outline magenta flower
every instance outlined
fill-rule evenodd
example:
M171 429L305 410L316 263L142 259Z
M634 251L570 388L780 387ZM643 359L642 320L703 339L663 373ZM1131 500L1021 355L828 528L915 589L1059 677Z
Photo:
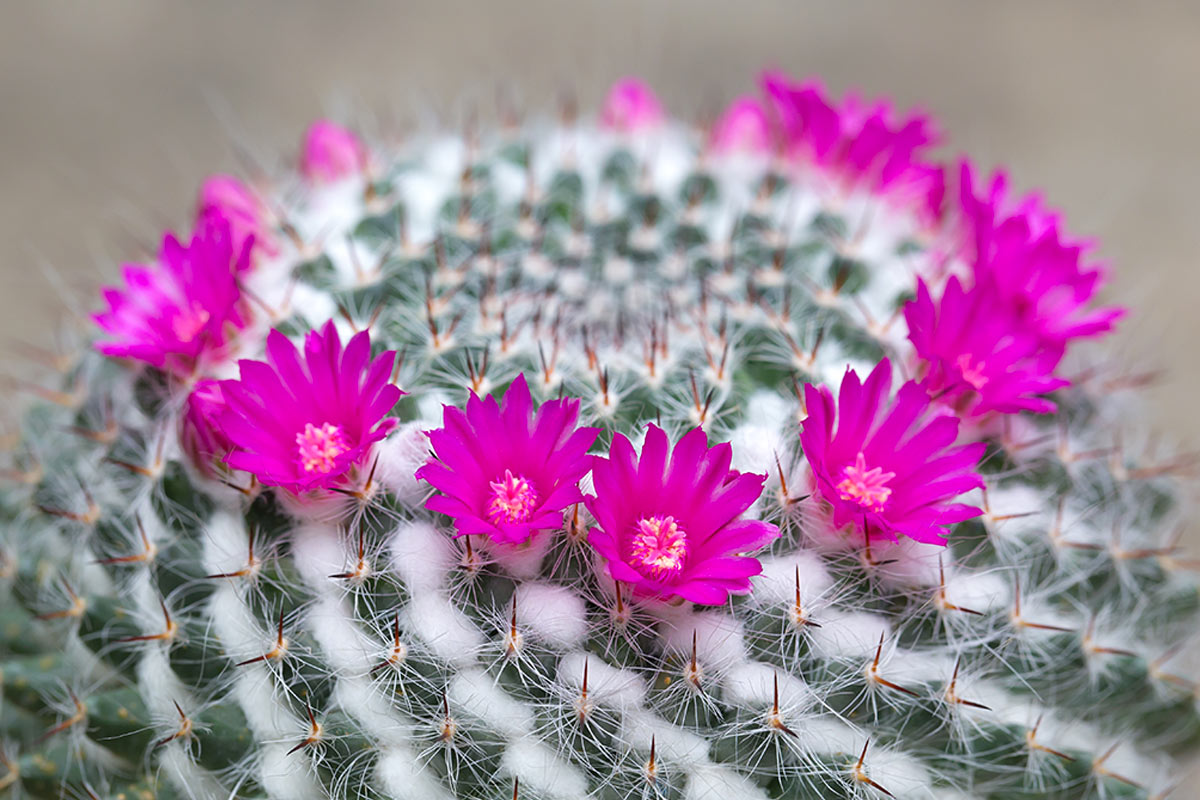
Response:
M220 426L220 417L225 411L226 405L219 382L211 379L204 379L197 382L188 397L180 421L180 443L183 451L206 477L212 478L218 476L214 464L223 460L226 454L233 449L233 444Z
M365 330L354 335L344 348L332 321L305 337L303 359L296 346L277 330L269 333L266 351L267 361L240 360L240 379L220 382L228 409L220 416L220 427L235 447L225 459L229 466L252 473L265 485L280 486L296 493L337 486L354 466L363 466L374 443L384 438L398 421L386 416L403 393L389 382L396 354L389 350L372 360L369 334Z
M271 257L278 253L278 245L266 222L267 212L260 201L246 185L236 177L218 174L211 176L202 184L197 201L197 219L201 220L210 215L216 215L227 221L231 229L234 250L240 253L248 240L253 242L252 247Z
M921 362L922 387L935 398L965 416L978 417L992 412L1007 413L1052 413L1057 406L1041 395L1070 385L1053 374L1063 355L1062 347L1047 345L1031 332L999 300L999 295L989 283L965 291L957 277L950 278L940 300L935 303L925 282L919 281L917 297L904 308L910 339Z
M603 127L625 133L631 133L658 126L664 121L665 115L661 104L654 92L644 81L634 77L627 77L616 82L611 88L604 101L600 116L600 123Z
M769 151L773 144L773 135L770 119L762 103L754 96L742 96L735 99L714 125L711 138L713 148L719 152L739 151L743 152L760 153Z
M480 398L472 393L464 412L448 405L443 410L443 427L428 434L435 455L415 475L439 491L427 500L426 507L453 518L458 535L482 534L503 545L525 544L539 531L561 528L564 509L583 500L578 484L591 466L587 453L599 432L598 428L577 428L580 404L575 398L545 402L535 411L524 376L520 375L509 387L499 405L493 397Z
M727 443L709 447L704 430L696 429L682 437L668 456L669 442L664 430L650 424L639 458L627 437L615 434L608 458L596 458L592 468L595 495L584 499L597 524L589 533L589 542L606 561L610 577L630 586L635 595L665 599L677 598L714 606L726 602L730 594L747 594L751 589L750 578L762 572L759 560L747 554L764 546L780 535L777 526L764 522L739 518L759 498L766 476L731 471L732 447Z
M960 167L960 199L969 242L967 255L977 283L992 286L995 301L1007 306L1025 329L1033 332L1052 347L1062 347L1074 339L1094 337L1108 333L1127 310L1117 307L1089 308L1106 279L1105 270L1099 265L1083 263L1091 242L1062 240L1058 216L1043 207L1040 196L1030 194L1013 207L1006 201L1006 176L1001 172L994 175L984 195L976 195L972 164L964 161Z
M347 177L363 173L367 165L367 152L364 144L354 132L331 121L322 119L311 124L304 136L301 157L301 172L310 181L320 184L336 182Z
M236 334L248 324L249 314L241 300L236 275L248 265L249 249L235 250L229 223L217 218L202 219L188 245L181 244L172 233L165 234L156 266L129 264L123 265L124 288L105 288L102 293L110 309L92 316L99 327L114 338L96 342L96 349L105 355L141 361L184 378L228 357Z
M954 447L960 422L953 415L931 413L931 402L924 389L911 381L903 385L893 401L890 397L892 366L886 358L876 366L863 384L855 372L847 368L836 401L827 386L805 385L807 416L800 435L801 445L812 471L816 491L831 507L835 527L853 525L859 532L895 541L902 535L921 543L946 544L946 526L981 515L981 509L952 501L956 496L984 485L975 467L987 447L983 442Z
M886 100L867 104L851 94L840 105L831 99L821 84L815 81L796 83L781 73L769 72L762 75L761 83L776 121L784 150L802 162L826 172L846 189L862 188L900 204L915 206L926 221L931 222L940 218L945 194L945 178L943 168L926 157L926 150L939 140L931 118L922 114L899 117Z

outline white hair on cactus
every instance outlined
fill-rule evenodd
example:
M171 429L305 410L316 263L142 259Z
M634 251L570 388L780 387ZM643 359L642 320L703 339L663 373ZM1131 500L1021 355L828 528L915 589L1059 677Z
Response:
M793 729L798 737L799 745L804 751L828 758L832 756L839 759L858 756L866 739L865 735L859 730L842 720L826 716L822 716L806 720L804 724Z
M172 785L185 792L188 797L194 800L218 800L229 797L229 791L210 773L194 761L188 752L186 742L179 738L161 747L158 765Z
M426 644L434 655L451 664L462 666L472 663L484 643L484 634L451 600L432 590L424 590L414 596L404 609L402 615L404 625Z
M144 649L137 666L137 684L143 700L151 714L168 725L178 725L178 719L175 702L191 704L191 694L172 669L166 648L159 646L152 646Z
M636 709L644 703L648 691L644 679L636 673L612 666L593 654L577 653L566 654L558 663L557 680L573 696L581 692L585 666L588 677L588 696L594 702L621 710Z
M872 745L867 751L863 768L868 777L896 797L913 798L929 796L930 778L927 770L910 754L884 747Z
M543 582L522 582L516 588L516 602L519 625L541 641L556 648L565 650L579 645L587 635L588 628L586 604L581 596L565 587Z
M412 507L418 506L430 489L428 485L416 479L415 473L429 459L430 447L427 431L431 428L427 423L417 421L403 424L375 446L374 455L377 460L376 477L402 504Z
M864 611L844 611L830 607L822 612L820 628L811 628L808 633L815 649L821 654L828 657L862 658L873 655L882 637L886 639L891 633L891 626L884 617Z
M314 778L311 760L306 750L290 753L291 747L283 742L262 742L259 754L259 782L269 797L275 800L323 800L327 795ZM289 733L294 736L299 727Z
M726 767L709 764L697 766L690 771L683 796L685 800L763 800L768 800L768 795L752 781Z
M812 605L829 601L828 594L835 582L821 557L811 550L800 549L786 555L762 558L763 572L754 579L754 600L765 605L793 605L798 580L802 604L806 610Z
M617 736L623 746L636 752L648 754L653 743L656 757L670 763L689 768L709 763L709 743L698 735L642 709L629 709L622 717Z
M396 800L453 800L452 795L426 766L423 760L407 747L398 745L384 746L376 763L376 777L389 798Z
M467 669L456 674L451 681L447 691L447 697L453 711L461 711L510 739L527 736L536 724L531 709L496 686L494 679L481 670Z
M697 658L702 666L724 671L741 664L748 659L744 626L741 622L725 614L700 612L696 613L685 607L678 608L666 608L656 611L661 620L658 628L666 648L677 653L690 656L694 644Z
M951 606L979 612L988 612L1008 605L1011 601L1012 588L1011 580L993 571L985 572L977 572L957 567L946 569L946 575L943 587L945 603Z
M772 707L775 701L777 688L780 708L793 713L806 710L816 701L811 690L802 679L774 665L757 662L747 662L730 671L724 678L725 699L736 704Z
M359 722L372 739L385 747L402 745L413 740L414 726L397 715L393 708L393 700L368 678L360 676L343 676L338 679L333 692L333 698L337 705Z
M295 527L290 535L291 547L295 563L302 577L312 586L321 586L329 582L329 576L343 570L346 565L347 552L342 542L340 533L337 527L332 525L320 525L311 523Z
M527 787L535 793L565 800L574 800L587 794L587 779L581 771L558 756L556 752L546 745L531 738L526 730L525 735L515 741L506 748L502 757L502 768L506 773L519 779L522 786Z
M370 638L355 621L355 616L344 600L327 594L315 602L306 613L305 622L334 670L359 674L367 672L378 663L379 643Z
M881 541L872 541L872 555L878 564L877 573L883 585L892 588L925 587L939 585L942 564L946 551L944 546L917 542L905 537L895 542Z
M427 522L403 522L391 536L389 544L391 553L391 567L404 582L410 592L416 595L438 591L445 582L448 574L458 560L459 556L453 542L443 533Z

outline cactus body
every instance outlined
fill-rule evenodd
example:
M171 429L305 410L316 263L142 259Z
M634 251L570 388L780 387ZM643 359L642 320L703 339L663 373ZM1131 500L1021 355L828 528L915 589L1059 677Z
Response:
M688 126L637 113L635 96L610 127L565 119L463 137L445 132L369 144L337 135L310 149L300 174L261 180L240 202L228 254L244 303L220 328L224 353L145 367L89 351L76 354L26 415L0 497L0 636L2 792L18 797L521 798L1162 798L1171 787L1173 761L1200 733L1187 649L1200 598L1170 535L1185 510L1172 465L1141 454L1114 432L1129 416L1120 376L1098 365L1056 394L1054 413L983 415L959 439L987 442L978 470L986 488L965 497L984 514L952 525L946 548L839 524L800 446L799 428L812 412L808 383L841 388L848 364L864 379L885 357L897 379L918 371L905 304L962 265L956 225L907 198L832 179L810 160L767 149L758 111L730 146ZM432 488L418 478L446 406L465 408L470 394L501 396L522 375L535 404L577 398L580 425L597 429L593 453L606 454L622 436L640 444L653 424L674 443L701 426L709 443L730 442L735 469L768 477L747 516L779 530L764 540L752 591L709 603L649 596L615 574L588 539L609 508L603 490L558 509L562 523L515 544L484 535L457 537L452 516L424 508ZM297 340L333 319L344 337L368 329L375 354L396 351L386 382L404 390L356 467L331 488L267 481L214 462L200 378L236 379L234 356L261 360L269 328ZM891 493L864 461L844 496L883 507ZM304 463L315 469L351 445L315 426ZM679 553L661 514L654 553L665 570ZM519 476L511 476L509 517L525 513Z

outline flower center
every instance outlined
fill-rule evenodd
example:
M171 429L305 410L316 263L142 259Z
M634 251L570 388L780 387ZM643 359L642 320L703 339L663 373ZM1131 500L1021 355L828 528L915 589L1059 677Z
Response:
M881 468L867 469L864 454L859 452L854 465L847 466L843 471L841 480L835 487L841 499L856 503L862 508L876 512L883 511L893 491L885 485L896 475L892 472L883 472Z
M668 515L643 518L636 523L630 541L630 553L633 558L657 577L664 577L670 575L678 575L681 571L688 552L687 534L678 524L673 517Z
M493 481L489 485L493 493L492 498L488 505L488 517L494 523L523 523L529 520L536 508L539 500L538 494L530 481L523 476L515 476L511 470L506 469L503 478Z
M211 317L210 313L202 307L194 306L182 312L172 320L171 325L172 332L179 341L185 343L192 342L207 324Z
M352 448L341 427L328 422L318 426L307 422L304 430L296 435L296 442L298 449L298 461L304 472L326 474L334 469L337 457Z
M973 363L971 357L964 353L957 358L956 365L959 369L963 380L977 391L981 391L988 381L987 377L983 372L985 365L983 362Z

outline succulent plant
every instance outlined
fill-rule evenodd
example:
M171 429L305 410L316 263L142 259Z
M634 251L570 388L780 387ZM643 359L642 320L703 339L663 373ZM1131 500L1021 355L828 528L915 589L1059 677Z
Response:
M936 161L931 120L772 73L711 126L674 122L640 80L619 82L594 121L564 115L462 134L441 130L368 138L326 120L308 130L295 173L213 178L203 186L191 235L167 234L153 264L127 266L90 335L46 366L11 449L0 494L0 794L40 798L657 798L1165 798L1200 730L1192 642L1200 597L1175 537L1190 508L1183 460L1149 448L1143 427L1127 428L1141 382L1097 347L1124 311L1094 304L1104 273L1038 196L1012 197L1003 175Z

